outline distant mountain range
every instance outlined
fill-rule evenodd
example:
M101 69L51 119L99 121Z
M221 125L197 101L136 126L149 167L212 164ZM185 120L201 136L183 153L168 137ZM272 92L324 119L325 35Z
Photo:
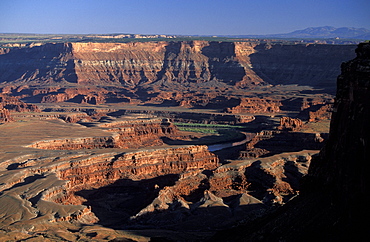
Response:
M261 35L252 35L234 36L239 37L245 38L249 37L260 38L315 38L325 39L332 38L351 39L366 40L370 40L370 30L363 28L343 27L337 28L330 26L325 26L321 27L311 27L301 30L297 30L290 33L279 34Z
M360 28L346 27L337 28L330 26L326 26L322 27L311 27L301 30L297 30L290 33L282 34L271 35L271 36L285 38L336 38L361 39L370 39L370 30L364 28Z

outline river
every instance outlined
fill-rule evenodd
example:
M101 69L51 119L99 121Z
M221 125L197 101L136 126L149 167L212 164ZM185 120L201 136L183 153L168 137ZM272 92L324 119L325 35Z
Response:
M254 133L247 133L243 132L243 133L245 136L245 138L243 140L235 142L230 142L218 144L208 145L208 150L212 152L215 151L221 150L227 148L229 148L241 145L246 143L252 139L256 134Z

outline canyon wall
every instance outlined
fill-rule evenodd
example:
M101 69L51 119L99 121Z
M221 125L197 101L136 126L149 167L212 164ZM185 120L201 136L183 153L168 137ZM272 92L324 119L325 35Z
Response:
M10 93L35 102L58 102L67 101L96 104L107 102L125 102L130 103L145 102L194 107L208 107L215 106L230 107L234 101L230 98L223 100L216 98L228 90L247 89L267 84L279 85L294 84L305 85L317 88L325 88L332 92L336 77L339 73L339 66L342 61L349 59L353 56L354 45L288 44L249 42L169 41L171 42L101 43L63 43L13 49L7 53L0 55L0 87L4 93ZM247 100L238 100L244 104Z
M151 149L120 153L114 152L99 154L92 154L84 153L64 155L60 157L41 157L33 158L29 156L21 157L1 163L1 187L0 198L1 204L7 204L10 198L13 209L19 209L16 213L8 207L0 206L3 215L0 219L2 228L12 223L16 228L31 218L37 218L38 222L33 225L39 229L45 226L56 226L65 227L54 223L61 221L79 221L83 223L95 223L96 219L88 206L81 206L85 200L76 193L81 191L102 188L120 181L130 183L135 190L135 182L170 176L171 180L176 179L181 173L195 171L210 170L218 167L218 157L207 150L207 146L182 146L173 148ZM135 196L136 203L142 203ZM143 190L144 196L149 187ZM27 216L21 215L24 210ZM171 183L165 179L165 184ZM155 188L152 183L151 190ZM19 191L22 195L18 196Z
M74 69L74 64L71 51L72 45L70 44L44 44L46 45L37 46L30 48L17 48L13 49L7 53L0 56L0 65L1 73L0 78L1 82L14 83L17 85L24 85L29 83L40 84L48 84L52 83L55 84L62 81L73 82L77 82L77 78Z
M76 204L77 198L70 198L75 193L85 189L100 188L113 183L121 179L126 179L137 180L153 178L171 174L180 174L186 171L204 169L215 169L218 165L218 158L213 154L208 151L206 146L188 146L178 148L149 150L126 153L118 154L111 156L111 154L74 161L69 168L57 170L57 175L60 179L68 181L64 192L60 192L56 193L53 189L44 193L44 199L65 204Z
M319 183L324 191L329 191L330 197L337 209L339 222L333 229L335 229L349 237L351 233L355 232L354 237L364 233L365 227L361 218L364 210L367 210L368 199L365 199L369 186L369 177L363 168L368 162L370 155L370 129L368 123L370 119L370 43L364 43L359 45L356 51L357 57L341 65L342 72L337 81L337 91L330 128L329 140L322 150L310 169L308 180L308 189L314 189Z
M3 123L13 121L13 117L12 119L11 114L13 112L40 112L39 108L36 105L30 104L25 103L19 100L18 98L9 96L8 95L0 94L0 123Z
M70 150L91 149L114 148L129 149L136 148L140 148L158 145L163 145L162 137L170 137L176 134L178 130L172 123L158 119L152 119L148 120L134 120L100 124L99 126L114 134L113 135L100 137L84 137L37 141L27 147L51 150Z
M342 64L342 71L337 80L337 93L330 128L329 138L326 144L318 156L313 157L308 173L302 183L303 187L299 196L281 208L258 220L221 233L213 238L217 241L339 241L361 240L367 237L366 211L368 211L368 201L369 177L365 168L370 156L370 131L368 123L370 119L370 43L361 43L356 50L357 58Z
M296 84L313 86L319 88L330 88L334 91L336 77L340 74L340 64L345 61L354 57L354 52L355 46L327 45L314 44L300 45L290 45L278 44L272 45L268 43L266 44L261 44L255 47L255 53L250 55L250 62L253 66L253 70L267 82L275 85L280 84ZM348 51L353 53L349 55Z

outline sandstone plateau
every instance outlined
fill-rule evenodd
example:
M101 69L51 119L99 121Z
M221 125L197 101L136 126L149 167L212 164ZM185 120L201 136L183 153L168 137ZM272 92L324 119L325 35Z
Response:
M306 104L307 93L322 93L317 98L324 104L330 101L335 91L335 79L339 72L340 63L353 57L355 45L296 44L253 41L246 42L172 41L168 42L100 43L52 43L8 50L0 55L0 87L3 93L8 93L21 98L26 101L47 103L66 102L97 104L108 103L145 104L188 107L224 109L230 113L261 112L278 112L283 107L291 109L290 100L286 94L296 93L295 99L301 98Z
M330 215L327 221L335 221L337 209L346 211L347 205L354 203L364 187L352 190L351 185L340 174L363 174L346 163L354 155L358 161L364 158L367 129L359 130L369 118L367 113L368 45L361 45L357 50L357 58L343 65L338 81L337 96L334 103L335 80L340 72L340 62L354 58L354 45L298 44L254 41L236 42L194 41L127 42L125 43L67 43L30 45L5 49L0 52L0 233L0 240L17 241L192 241L218 240L229 241L280 238L299 240L300 227L291 231L273 229L282 221L289 223L288 229L297 222L293 219L296 203L300 222L311 218L303 207L318 212L319 216ZM321 213L337 196L342 197L344 193L349 195L349 200L345 200L327 213ZM338 228L342 228L351 221L351 211L344 213ZM327 133L332 110L334 111L329 139ZM330 172L346 164L337 175ZM333 156L338 162L338 166L329 164ZM345 141L350 135L362 137ZM310 234L312 223L304 233ZM323 184L323 188L317 189L315 184ZM263 225L264 221L271 221L270 225Z

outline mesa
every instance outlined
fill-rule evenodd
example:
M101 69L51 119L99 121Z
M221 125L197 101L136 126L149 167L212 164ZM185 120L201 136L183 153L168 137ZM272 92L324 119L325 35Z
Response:
M0 238L11 240L42 239L48 238L56 241L85 239L99 241L127 239L135 241L149 241L154 238L189 241L210 239L217 231L226 229L242 222L253 221L299 196L302 178L307 174L313 156L318 153L327 140L341 63L354 58L356 45L350 44L343 45L282 41L239 39L230 41L185 40L130 42L126 43L102 42L83 42L43 43L20 45L3 45L0 49L0 201L1 225Z

